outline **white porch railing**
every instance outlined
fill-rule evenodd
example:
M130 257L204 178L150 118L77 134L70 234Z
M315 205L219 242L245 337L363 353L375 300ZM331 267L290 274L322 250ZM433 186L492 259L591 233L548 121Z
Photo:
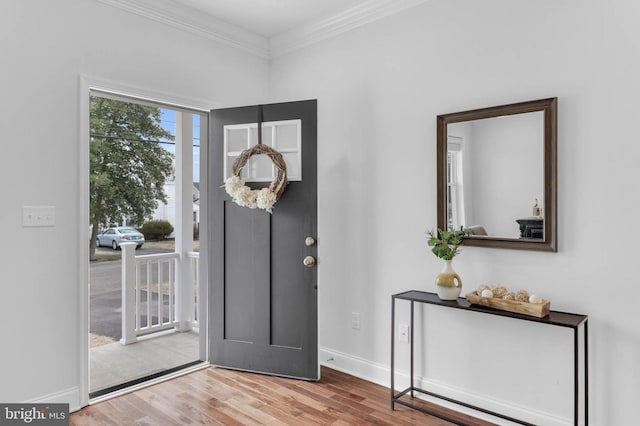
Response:
M135 256L135 243L123 243L121 247L122 251L122 338L120 342L124 345L137 342L139 336L174 328L180 331L187 331L197 325L198 267L199 253L190 251L182 262L179 253L171 253L139 256ZM180 268L189 268L181 272Z
M187 255L189 261L191 276L190 274L191 282L191 286L193 289L193 298L194 302L193 307L193 314L191 318L191 324L194 328L198 327L199 322L198 298L199 290L199 252L188 252Z

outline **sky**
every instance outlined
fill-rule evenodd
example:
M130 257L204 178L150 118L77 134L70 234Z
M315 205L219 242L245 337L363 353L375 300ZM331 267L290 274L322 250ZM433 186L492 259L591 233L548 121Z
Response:
M193 167L193 182L200 182L199 172L200 174L200 141L199 137L200 133L200 116L196 114L193 114L193 133L194 137L193 142L194 146L193 159L194 162ZM176 132L176 112L177 111L165 108L160 108L161 114L161 126L170 133L175 136ZM175 154L175 145L173 141L161 144L167 150Z

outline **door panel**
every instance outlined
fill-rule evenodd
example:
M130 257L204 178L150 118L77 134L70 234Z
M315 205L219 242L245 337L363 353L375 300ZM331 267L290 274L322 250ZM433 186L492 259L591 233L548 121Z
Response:
M211 111L211 145L209 162L211 166L210 199L211 246L210 255L211 363L219 366L271 374L314 380L319 378L317 334L317 266L307 267L302 263L305 256L317 257L317 246L305 246L305 238L311 236L317 239L317 227L316 100L263 105L263 122L301 119L302 180L290 182L271 214L259 209L254 210L236 205L221 186L224 180L224 125L256 123L258 119L258 106L233 108ZM269 182L247 183L253 189L268 186ZM271 138L265 138L265 143L271 142Z
M304 244L305 232L304 223L294 214L282 214L272 220L272 249L282 254L272 260L271 329L271 344L299 349L303 347L301 324L298 320L300 315L305 315L290 307L303 303L308 290L299 283L309 282L304 275L306 268L302 263L307 251ZM287 199L287 210L296 211L304 211L307 207L303 200L295 200ZM301 239L291 244L290 238L291 233ZM299 263L291 267L289 259L296 259Z
M224 201L225 217L230 217L236 219L232 221L225 221L227 227L225 231L224 250L226 254L224 268L226 278L229 282L233 282L234 286L226 286L224 293L224 333L225 339L248 342L253 343L255 339L255 329L251 326L255 323L256 313L254 307L256 294L253 289L253 283L256 269L248 267L238 260L250 256L246 251L246 242L252 240L254 217L249 209L243 208L230 201Z

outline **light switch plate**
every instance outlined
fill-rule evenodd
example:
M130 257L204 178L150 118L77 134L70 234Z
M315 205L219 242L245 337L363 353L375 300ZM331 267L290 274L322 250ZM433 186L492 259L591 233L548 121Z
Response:
M55 206L23 206L22 219L22 227L50 227L55 226Z

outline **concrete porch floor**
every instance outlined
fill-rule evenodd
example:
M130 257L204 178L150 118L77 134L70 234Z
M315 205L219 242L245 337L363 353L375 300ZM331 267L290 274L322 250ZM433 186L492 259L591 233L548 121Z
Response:
M114 386L191 362L198 360L199 354L199 336L197 331L181 332L169 331L150 336L144 337L136 343L128 345L123 345L117 342L91 348L89 352L89 383L90 393Z

